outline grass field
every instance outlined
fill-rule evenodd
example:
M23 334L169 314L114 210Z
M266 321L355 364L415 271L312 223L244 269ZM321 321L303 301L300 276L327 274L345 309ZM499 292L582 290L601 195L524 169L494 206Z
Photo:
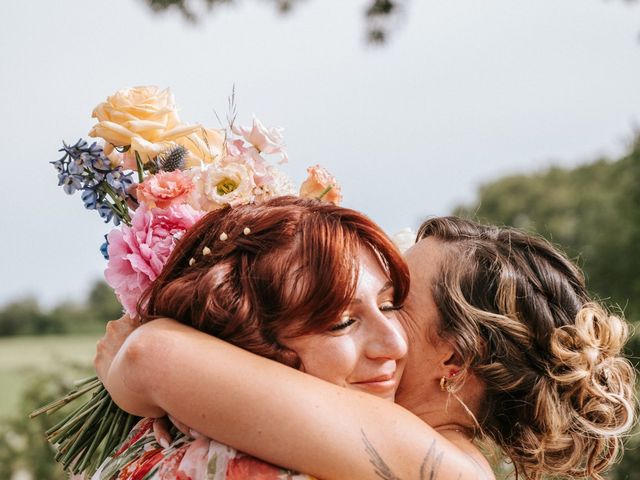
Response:
M45 371L53 369L62 362L76 362L82 364L91 365L95 350L96 343L101 334L92 335L63 335L10 337L0 338L0 416L6 416L11 414L17 406L22 388L32 372L36 370Z

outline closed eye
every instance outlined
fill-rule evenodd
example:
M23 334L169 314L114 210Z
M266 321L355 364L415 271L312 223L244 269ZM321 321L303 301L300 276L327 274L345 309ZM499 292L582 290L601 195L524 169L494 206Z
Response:
M332 332L339 331L347 328L353 324L357 320L353 318L349 318L344 321L331 327L329 330Z
M385 302L379 306L380 311L386 312L399 310L403 307L397 306L391 302Z

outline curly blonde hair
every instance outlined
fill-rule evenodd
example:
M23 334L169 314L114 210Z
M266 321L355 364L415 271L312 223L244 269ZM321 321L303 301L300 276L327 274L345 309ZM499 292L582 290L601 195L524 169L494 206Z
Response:
M590 298L581 271L546 240L512 229L486 226L454 217L442 217L427 220L419 230L418 239L430 237L439 241L448 253L433 292L441 318L438 334L453 343L465 364L464 371L474 374L485 386L486 400L478 419L482 431L478 434L495 442L513 462L517 476L536 480L545 475L602 478L601 473L614 462L622 446L622 436L634 425L636 401L634 395L635 370L622 352L629 334L627 323ZM465 374L457 377L454 389L461 387Z

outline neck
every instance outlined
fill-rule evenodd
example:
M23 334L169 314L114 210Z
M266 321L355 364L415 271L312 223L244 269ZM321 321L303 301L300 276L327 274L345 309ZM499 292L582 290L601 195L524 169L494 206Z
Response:
M476 420L479 410L480 403L477 395L467 394L462 391L456 394L441 391L440 388L416 388L412 387L399 392L396 402L409 410L434 429L460 430L466 432L473 432L477 428Z

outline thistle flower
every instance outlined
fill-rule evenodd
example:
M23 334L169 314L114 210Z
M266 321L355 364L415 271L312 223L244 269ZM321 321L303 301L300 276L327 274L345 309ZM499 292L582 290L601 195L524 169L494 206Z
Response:
M159 170L170 172L180 169L180 170L184 169L185 163L185 159L189 152L183 145L177 145L162 153L157 159Z

